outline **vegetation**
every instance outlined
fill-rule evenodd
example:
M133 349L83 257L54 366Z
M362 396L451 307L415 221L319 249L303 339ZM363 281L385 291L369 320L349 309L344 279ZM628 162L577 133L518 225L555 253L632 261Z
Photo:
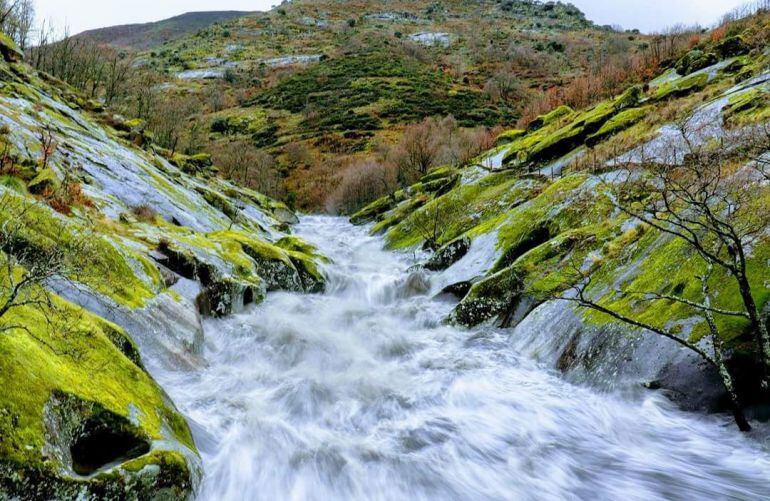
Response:
M77 79L44 64L40 67L105 100L122 115L141 118L152 141L167 149L191 155L205 151L223 157L231 142L240 147L247 143L273 159L268 176L271 194L303 209L354 210L373 200L356 194L349 200L339 201L354 176L350 170L375 163L393 169L380 152L401 147L418 131L411 126L428 118L442 120L451 116L461 130L468 129L464 141L477 140L470 148L479 153L488 147L487 135L499 132L494 128L519 122L522 127L560 103L581 107L622 91L628 84L651 77L662 62L684 51L691 34L679 29L654 38L592 25L575 7L558 3L482 1L476 4L452 0L438 10L408 1L391 2L384 14L379 2L359 2L342 9L339 3L295 1L267 13L222 20L193 34L175 38L137 54L129 50L133 28L121 27L51 45L50 52L83 61L93 61L93 70L77 71ZM449 33L447 43L431 44L411 37L415 32ZM130 61L131 66L114 90L108 91L112 68L117 71ZM427 170L423 166L411 174L397 177L401 187L407 186ZM257 178L262 166L250 175L249 185L263 188ZM161 25L136 27L137 31L166 31ZM171 19L165 24L182 25L184 19ZM118 49L104 48L103 42L113 42ZM78 82L87 74L96 75L87 82ZM245 182L242 170L238 171L238 182ZM227 168L221 173L227 177L235 171ZM455 159L454 166L468 159Z
M767 401L767 258L770 248L764 206L767 202L767 88L758 75L765 75L768 57L762 54L768 14L762 12L752 17L729 22L690 41L688 53L668 60L672 67L646 85L633 86L585 109L560 105L497 137L498 146L460 165L461 182L436 191L424 190L430 179L443 175L436 167L414 185L373 202L353 216L354 223L373 222L372 232L382 232L393 249L425 248L436 251L424 265L429 269L445 269L473 251L474 258L456 270L463 282L447 287L463 298L450 317L459 324L474 325L495 319L502 326L515 325L541 304L556 300L572 303L583 327L576 336L585 339L586 352L568 344L559 367L566 371L582 364L589 373L605 351L618 342L616 337L661 336L703 360L722 382L726 405L744 432L752 427L742 410L747 406ZM705 68L698 58L713 53Z

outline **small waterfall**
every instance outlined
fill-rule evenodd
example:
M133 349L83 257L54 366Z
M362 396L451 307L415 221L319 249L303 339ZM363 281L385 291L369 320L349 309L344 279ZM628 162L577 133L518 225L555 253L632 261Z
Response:
M296 231L335 261L328 268L329 283L326 295L271 294L265 302L230 318L206 321L205 368L194 371L163 371L156 375L191 422L207 473L199 497L205 500L351 500L658 499L761 499L770 497L770 454L756 442L738 433L727 418L682 413L653 391L641 395L602 394L570 384L542 367L512 339L512 332L486 328L466 332L443 323L455 303L431 294L433 276L411 269L408 257L382 251L382 241L338 218L305 217Z

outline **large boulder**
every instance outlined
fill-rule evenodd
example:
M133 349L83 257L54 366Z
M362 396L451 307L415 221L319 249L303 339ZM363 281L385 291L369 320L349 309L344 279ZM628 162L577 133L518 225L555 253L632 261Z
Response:
M699 49L694 49L681 58L676 65L676 69L679 74L685 76L718 63L719 58L716 54L709 52L705 52Z
M751 49L751 48L741 36L733 36L724 39L715 46L716 53L722 58L735 57L748 53Z

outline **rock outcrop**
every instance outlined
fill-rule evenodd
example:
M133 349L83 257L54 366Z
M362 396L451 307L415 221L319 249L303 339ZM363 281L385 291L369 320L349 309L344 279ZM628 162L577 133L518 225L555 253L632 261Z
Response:
M652 323L661 322L691 341L706 346L704 318L681 303L646 300L616 293L619 288L698 297L703 263L688 246L618 210L615 186L630 178L629 167L651 161L669 165L686 160L688 148L710 145L734 132L746 131L769 120L766 55L744 56L749 51L742 39L730 39L690 55L648 85L632 87L621 95L582 111L563 107L536 119L528 129L501 134L497 147L460 169L458 182L436 193L422 190L428 180L448 175L448 168L433 172L414 187L374 202L353 217L353 223L374 222L372 233L383 233L392 249L423 249L428 238L436 252L424 266L434 272L434 293L450 293L462 297L449 320L469 327L487 322L511 329L512 342L575 380L604 386L641 385L662 389L686 409L718 410L725 402L718 376L697 356L647 332L633 329L610 318L578 308L570 301L551 299L570 289L587 272L593 277L587 291L596 302ZM718 318L738 379L755 369L745 320ZM752 245L749 269L758 298L767 298L769 241L760 238ZM739 309L738 287L725 275L714 280L720 302ZM425 232L438 217L440 230L433 236ZM750 405L752 388L745 386L744 399Z
M62 272L24 292L46 300L22 302L0 317L0 483L0 498L51 499L182 499L192 497L201 475L200 459L186 422L150 374L160 367L198 368L202 340L201 315L226 315L262 300L270 290L321 292L326 281L319 267L323 260L313 247L286 232L298 219L284 204L217 178L209 155L176 156L155 147L141 124L110 116L63 84L25 67L20 51L10 41L0 37L0 140L4 153L0 190L0 226L15 228L11 238L0 241L3 263L16 254L62 256ZM10 273L23 277L27 263L20 258ZM3 264L0 286L5 287L12 281Z

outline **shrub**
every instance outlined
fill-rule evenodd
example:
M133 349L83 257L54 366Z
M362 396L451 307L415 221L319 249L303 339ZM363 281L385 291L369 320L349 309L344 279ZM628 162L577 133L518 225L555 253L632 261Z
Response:
M132 214L136 217L138 221L148 223L154 222L158 215L156 211L150 206L146 204L141 204L143 205L136 206L131 209Z
M222 176L250 188L275 198L281 198L284 194L281 178L274 157L257 148L247 141L237 141L223 144L217 144L209 149L214 163L219 169Z
M389 194L397 189L397 173L394 167L369 160L352 166L342 174L340 184L327 203L327 207L330 212L337 213L352 214L371 202Z

